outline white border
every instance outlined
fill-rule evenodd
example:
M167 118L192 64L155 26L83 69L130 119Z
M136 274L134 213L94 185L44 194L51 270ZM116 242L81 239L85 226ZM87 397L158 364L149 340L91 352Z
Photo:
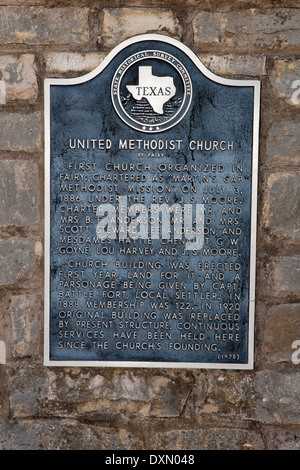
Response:
M260 101L260 80L236 80L220 77L209 71L189 48L177 40L166 36L154 34L146 34L133 37L123 42L113 49L101 63L92 71L78 78L56 79L45 79L44 84L45 167L45 256L44 319L44 366L75 367L97 367L168 368L213 369L253 370L254 366L254 332L255 296L256 247L257 209L258 163L259 139ZM205 76L217 83L232 86L254 86L253 133L252 180L251 221L250 262L249 297L248 364L214 363L195 363L149 362L107 361L49 361L50 282L50 275L49 271L50 263L50 85L74 85L87 82L99 74L121 50L128 46L146 40L153 40L171 44L180 49L188 56Z

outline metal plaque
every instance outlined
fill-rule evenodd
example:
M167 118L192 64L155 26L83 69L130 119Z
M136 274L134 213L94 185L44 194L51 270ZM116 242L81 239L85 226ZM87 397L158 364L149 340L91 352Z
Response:
M94 71L76 79L46 79L45 87L45 366L96 366L253 369L256 223L260 83L255 80L231 80L219 77L209 71L191 50L176 40L160 35L142 35L127 40L114 49Z

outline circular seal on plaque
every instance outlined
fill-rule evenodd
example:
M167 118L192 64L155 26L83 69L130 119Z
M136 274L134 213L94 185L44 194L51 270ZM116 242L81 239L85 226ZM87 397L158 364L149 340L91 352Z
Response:
M165 52L157 50L145 50L132 55L120 64L112 79L111 93L112 101L115 109L120 118L129 126L139 131L149 133L158 133L171 128L181 121L190 107L192 96L192 83L186 67L174 56Z

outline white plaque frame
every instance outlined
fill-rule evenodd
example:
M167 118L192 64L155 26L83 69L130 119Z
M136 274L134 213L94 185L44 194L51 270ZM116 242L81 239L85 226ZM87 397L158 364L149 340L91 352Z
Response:
M255 302L256 254L257 205L258 171L259 139L260 104L260 80L252 80L229 79L218 76L206 68L197 56L186 46L173 38L156 34L146 34L133 37L123 42L113 49L100 64L92 71L80 77L75 78L57 79L53 78L44 80L44 123L45 157L44 181L45 189L45 229L44 242L45 246L44 289L44 366L73 367L108 367L143 368L210 369L221 369L252 370L254 366L254 336ZM253 87L254 91L253 124L252 176L251 223L250 256L249 297L248 363L241 364L223 363L156 362L132 361L58 361L50 360L50 344L49 340L50 312L50 182L50 85L74 85L87 82L99 74L123 48L145 40L153 40L171 44L180 49L188 56L206 77L217 83L236 87L241 86Z

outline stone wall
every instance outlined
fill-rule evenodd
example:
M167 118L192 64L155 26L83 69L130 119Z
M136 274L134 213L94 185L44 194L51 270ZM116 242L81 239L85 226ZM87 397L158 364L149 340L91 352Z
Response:
M60 0L0 0L0 335L0 449L250 449L300 449L300 366L295 341L300 341L300 178L299 132L300 86L300 6L298 0L112 0ZM95 68L110 50L124 39L142 33L159 33L179 39L196 53L208 68L219 75L231 78L259 78L262 86L259 173L255 342L255 367L254 371L84 368L52 368L43 366L43 159L43 80L47 77L75 77Z

